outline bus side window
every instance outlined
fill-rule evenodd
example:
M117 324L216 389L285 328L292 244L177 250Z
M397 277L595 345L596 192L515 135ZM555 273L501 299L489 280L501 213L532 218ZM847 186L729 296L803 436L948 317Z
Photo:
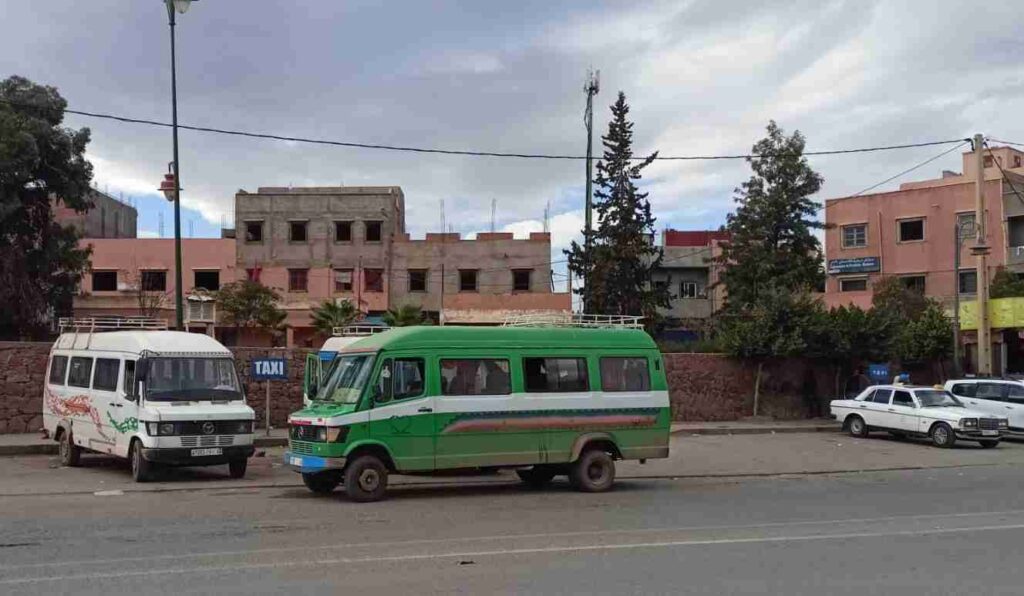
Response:
M135 397L135 360L125 360L125 369L123 389L125 397L131 400Z
M52 357L49 374L49 383L53 385L64 385L68 361L68 357L65 356L56 355Z
M627 392L650 391L650 376L647 359L643 357L601 357L600 362L600 367L602 386L602 390L606 392Z

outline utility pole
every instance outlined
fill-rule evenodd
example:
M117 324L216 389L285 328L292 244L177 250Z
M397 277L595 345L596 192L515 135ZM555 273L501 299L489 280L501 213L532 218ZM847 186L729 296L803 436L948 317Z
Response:
M984 172L983 147L984 143L983 135L975 134L973 140L976 176L975 187L976 211L975 215L976 227L976 243L972 250L977 259L976 263L978 318L977 323L978 355L977 373L983 376L992 374L991 345L988 306L989 285L988 281L987 258L990 248L987 244L987 225L984 186L985 179Z
M589 294L590 275L592 252L592 234L593 230L592 221L592 146L593 120L593 99L599 90L599 71L590 70L584 88L587 97L584 121L587 131L586 167L585 230L585 249L586 259L584 271L585 275L583 281L584 287ZM589 312L588 305L584 299L583 312ZM587 294L583 294L585 299Z
M953 350L954 354L953 359L953 367L954 377L958 378L962 376L960 351L961 347L960 324L959 314L960 306L959 276L960 266L960 254L962 246L962 238L963 234L959 220L954 225L955 236L953 245L954 249L954 296L953 325L954 329L953 338L954 343Z

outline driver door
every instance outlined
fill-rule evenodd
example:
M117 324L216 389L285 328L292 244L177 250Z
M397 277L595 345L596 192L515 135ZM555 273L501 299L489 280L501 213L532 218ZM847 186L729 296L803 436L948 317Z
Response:
M322 380L322 362L318 354L314 353L307 354L305 365L303 387L303 395L304 405L309 405L311 399L316 395Z
M379 366L371 396L373 401L369 416L371 437L383 443L389 450L396 466L401 471L425 471L435 469L434 397L428 395L426 363L423 357L394 357L383 359Z
M906 390L894 390L891 404L889 408L895 416L893 416L893 428L910 432L917 432L920 418L917 406L910 392Z

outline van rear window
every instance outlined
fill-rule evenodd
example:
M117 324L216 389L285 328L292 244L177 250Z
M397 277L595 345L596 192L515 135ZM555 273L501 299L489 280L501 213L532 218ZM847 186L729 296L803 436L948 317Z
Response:
M509 361L504 359L442 359L440 363L441 367L441 382L443 395L463 396L478 395L506 395L511 393L511 379Z
M647 359L640 357L603 357L600 361L600 367L603 391L612 392L650 391L650 376Z
M72 357L70 363L70 368L67 383L70 386L84 388L89 388L91 377L93 359L89 357Z
M53 356L51 363L49 375L49 383L56 385L64 385L65 381L65 375L67 370L68 358L67 356Z

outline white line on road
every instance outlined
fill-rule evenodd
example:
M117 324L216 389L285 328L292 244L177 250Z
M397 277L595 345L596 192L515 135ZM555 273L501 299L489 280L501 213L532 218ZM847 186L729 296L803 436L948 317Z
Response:
M880 532L866 532L817 535L664 541L658 542L584 545L437 553L292 561L212 567L199 566L183 568L106 573L76 574L36 578L2 579L0 585L19 585L54 582L110 579L196 573L212 573L345 564L401 562L458 558L512 556L538 554L631 550L638 549L766 543L798 542L908 536L924 536L965 533L1017 530L1024 529L1024 524Z

